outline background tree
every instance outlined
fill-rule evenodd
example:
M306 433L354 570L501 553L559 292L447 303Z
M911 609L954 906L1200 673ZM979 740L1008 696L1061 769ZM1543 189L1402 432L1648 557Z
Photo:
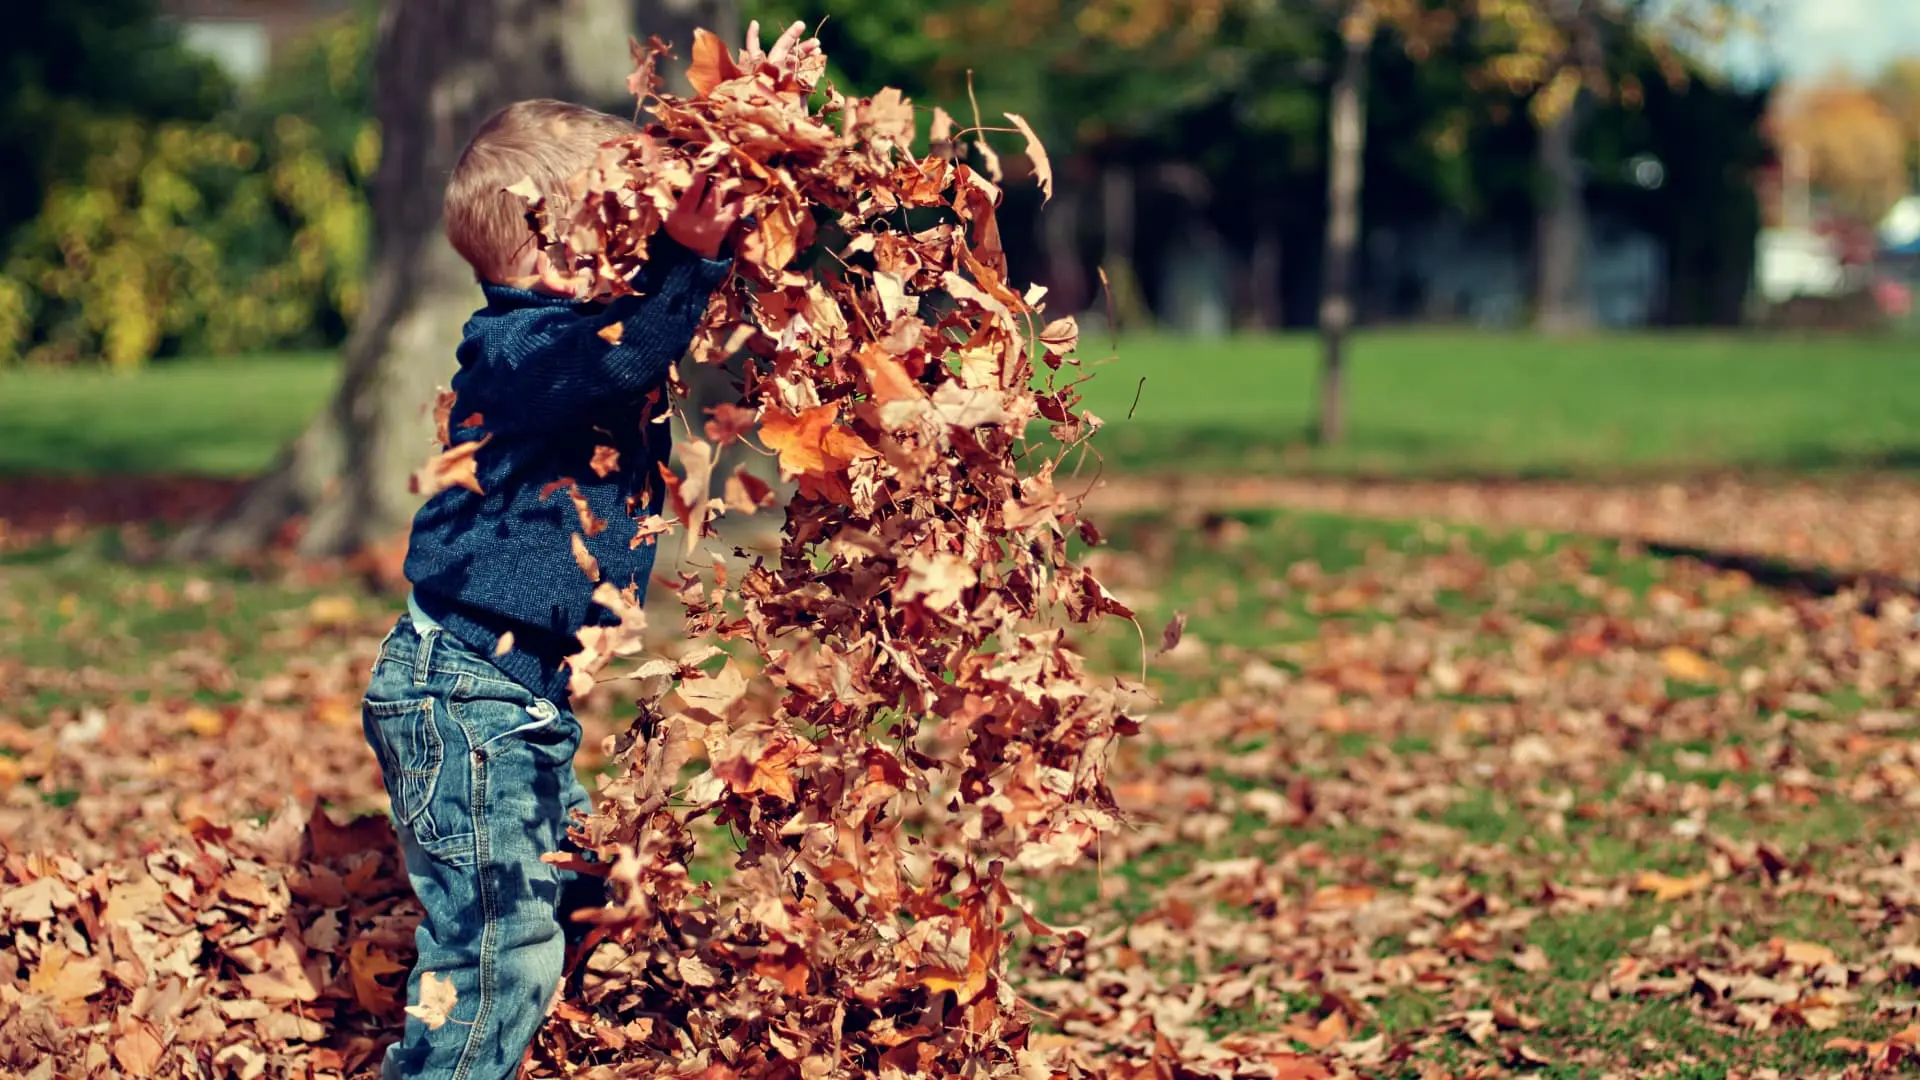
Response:
M1354 60L1356 50L1370 45L1376 20L1388 27L1407 51L1423 55L1450 49L1470 58L1468 81L1491 99L1509 97L1524 102L1537 131L1537 211L1534 228L1535 326L1547 333L1566 333L1591 325L1578 270L1587 244L1586 172L1577 153L1581 130L1598 100L1637 105L1642 95L1637 78L1618 71L1618 59L1642 45L1651 46L1666 79L1683 84L1690 74L1678 51L1665 45L1668 36L1690 30L1696 38L1714 35L1748 5L1746 0L1699 0L1677 3L1628 0L1347 0L1341 18L1348 60L1341 64L1331 95L1327 234L1320 324L1322 363L1314 433L1320 443L1337 443L1344 431L1346 345L1352 319L1352 269L1363 232L1360 217L1366 122L1364 104L1367 66Z
M37 211L40 193L50 182L82 165L90 148L74 137L97 116L126 116L149 124L169 120L207 120L231 100L233 88L212 63L183 49L171 27L158 19L154 0L93 0L87 3L26 4L10 10L8 32L0 42L0 241Z
M1847 220L1866 225L1876 224L1898 199L1910 190L1909 137L1896 113L1872 89L1834 78L1781 96L1771 123L1783 154L1805 171L1804 179L1822 196L1829 209Z
M1907 143L1906 164L1911 182L1920 189L1920 57L1904 57L1892 62L1883 70L1874 87L1875 93L1899 124Z
M431 427L428 409L435 387L449 379L461 324L476 305L471 271L440 238L442 182L471 132L492 112L515 99L552 96L627 108L616 99L630 64L626 40L638 20L629 0L395 0L383 10L374 65L375 111L385 148L371 187L376 246L364 306L344 349L341 380L332 401L220 520L182 535L176 547L182 553L231 557L258 550L294 519L304 519L301 550L313 554L347 553L386 540L403 528L417 504L407 480L430 451Z
M1322 346L1319 397L1314 436L1317 442L1335 445L1343 439L1345 425L1344 374L1346 338L1354 320L1354 264L1358 254L1363 156L1366 128L1364 98L1369 54L1376 34L1378 16L1370 0L1352 0L1339 23L1343 52L1331 92L1328 123L1330 148L1327 193L1328 210L1319 322Z

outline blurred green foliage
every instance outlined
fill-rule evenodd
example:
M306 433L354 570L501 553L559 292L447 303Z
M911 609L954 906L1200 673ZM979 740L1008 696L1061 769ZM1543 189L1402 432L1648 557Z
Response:
M0 133L0 150L35 181L10 207L32 206L32 217L9 224L0 288L0 362L72 363L99 360L120 368L179 351L219 354L336 342L359 306L370 233L365 191L380 149L368 101L372 20L361 13L324 22L280 59L260 86L241 90L182 47L144 2L113 0L63 16L40 11L34 33L9 38L4 57L13 79L5 92L18 107Z
M359 308L370 239L366 189L379 152L369 93L372 9L321 25L257 86L238 88L173 38L151 0L97 0L24 10L0 48L0 362L139 364L153 357L332 346ZM1022 142L1000 114L1023 113L1048 143L1062 202L1081 204L1067 251L1091 266L1101 259L1101 177L1125 169L1140 178L1138 260L1150 265L1188 223L1204 218L1243 271L1264 237L1286 252L1283 316L1310 322L1325 212L1327 88L1338 47L1333 5L1260 0L742 0L743 14L775 26L795 17L817 27L838 85L855 94L889 84L969 125L977 112L1012 169ZM1643 104L1603 103L1584 126L1581 155L1590 167L1590 198L1666 240L1678 322L1727 322L1738 314L1757 213L1745 170L1763 157L1757 124L1764 98L1695 80L1686 90L1667 88L1645 43L1630 34L1610 36L1611 64L1646 88ZM1409 227L1449 216L1504 235L1528 236L1541 195L1528 96L1475 79L1497 46L1463 29L1453 40L1424 47L1383 32L1370 57L1363 219L1372 227ZM1007 189L1008 244L1022 271L1038 270L1037 192L1016 177ZM1667 184L1654 192L1631 183L1629 164L1644 156L1663 162Z

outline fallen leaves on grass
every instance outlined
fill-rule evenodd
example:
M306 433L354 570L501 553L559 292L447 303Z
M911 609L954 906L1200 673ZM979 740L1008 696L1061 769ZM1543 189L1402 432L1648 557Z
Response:
M1640 1011L1659 1001L1696 1014L1700 1032L1733 1032L1766 1061L1778 1032L1810 1028L1863 1069L1902 1065L1913 1048L1867 1027L1920 981L1920 855L1903 837L1916 770L1909 714L1920 667L1911 609L1724 592L1723 576L1674 564L1658 596L1588 609L1532 609L1536 596L1607 596L1612 585L1571 552L1487 565L1469 556L1373 550L1347 572L1297 565L1265 591L1370 595L1370 607L1320 623L1303 639L1237 647L1215 632L1201 694L1147 716L1113 763L1130 826L1103 842L1101 873L1067 863L1021 876L1019 888L1059 935L1019 939L1010 983L1058 1032L1032 1039L1062 1070L1127 1077L1158 1062L1201 1076L1238 1076L1257 1062L1283 1076L1374 1076L1444 1058L1490 1075L1547 1059L1584 1062L1580 1031L1633 1028ZM304 659L235 688L236 706L130 700L151 672L105 686L116 704L34 728L0 725L0 758L20 771L0 796L0 825L21 853L0 868L0 950L15 958L22 1016L95 1024L104 1061L145 1063L158 1036L163 1078L186 1046L275 1075L336 1075L395 1035L413 917L385 835L325 856L247 854L290 774L330 800L377 807L377 780L350 705L377 639L326 611L301 608L302 634L356 632L350 655L323 669ZM819 749L754 728L707 749L668 737L654 745L723 762L712 782L766 805L798 795L796 764ZM1715 697L1669 691L1666 648L1712 649L1702 625L1745 644ZM584 965L585 997L556 1012L545 1040L574 1039L627 984L608 975L630 954L613 950ZM758 692L742 669L686 671L677 700L689 717L727 716ZM974 994L974 950L916 938L918 987L955 998ZM134 998L207 981L223 1035L164 1014L121 1017ZM146 913L185 910L231 926L207 954L168 952ZM1608 933L1596 978L1558 950L1568 928L1640 911L1653 929ZM752 971L794 993L811 992L822 969L802 947L759 952ZM1172 571L1112 550L1101 567L1128 601ZM14 668L6 703L81 686L79 673ZM727 967L702 954L673 966L673 986L725 986ZM1557 992L1593 1013L1529 1031L1534 998ZM124 965L112 926L155 933L140 972ZM1604 1061L1628 1073L1665 1058L1626 1039ZM20 1018L5 1034L32 1061L53 1041ZM368 896L318 908L294 889L305 882ZM1886 826L1814 827L1835 806L1853 807ZM1428 1001L1427 1019L1384 1026L1385 1002ZM211 864L229 869L190 878L188 911L164 876ZM1603 866L1589 852L1611 849L1661 867ZM1256 573L1226 575L1264 606ZM300 658L310 638L287 636L279 652ZM671 729L704 740L711 721ZM1222 600L1200 594L1197 623ZM1831 704L1842 685L1863 704ZM685 863L667 848L658 872ZM1795 922L1801 904L1829 914Z
M345 826L292 803L263 825L214 826L199 818L189 833L138 856L87 866L65 856L10 855L0 863L0 895L12 898L0 938L0 958L31 973L22 984L0 978L0 1063L29 1076L36 1069L67 1075L100 1075L102 1047L125 1075L156 1077L198 1075L198 1062L234 1057L255 1063L249 1075L350 1074L371 1061L400 1011L393 987L378 982L410 961L416 910L398 865L393 835L380 817Z

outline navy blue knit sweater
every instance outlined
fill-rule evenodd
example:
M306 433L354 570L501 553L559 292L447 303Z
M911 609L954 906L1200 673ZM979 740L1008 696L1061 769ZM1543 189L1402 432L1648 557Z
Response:
M571 537L580 532L607 582L646 590L655 544L631 545L638 520L658 510L662 493L659 468L669 442L665 423L648 423L647 397L662 388L668 368L684 354L714 288L727 276L731 262L704 259L658 236L637 286L641 295L590 305L490 283L481 285L488 304L466 323L458 352L450 430L454 444L486 439L476 456L476 478L484 494L453 486L434 495L414 519L405 569L420 609L456 638L543 698L565 703L568 672L561 660L579 648L574 635L585 625L611 625L617 619L590 598L595 585L575 562ZM588 538L564 481L571 481L604 529ZM594 467L597 447L616 450L616 466L603 477ZM613 322L622 326L617 345L599 334ZM496 655L503 634L511 632L512 648Z

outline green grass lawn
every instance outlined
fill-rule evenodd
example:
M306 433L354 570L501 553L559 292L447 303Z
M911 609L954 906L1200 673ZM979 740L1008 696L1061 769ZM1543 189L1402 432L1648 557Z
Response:
M227 360L162 362L141 371L123 375L104 370L0 369L0 474L134 474L244 475L262 469L284 442L294 436L324 402L337 373L331 354L297 354Z
M1334 452L1309 451L1302 446L1315 392L1316 342L1303 334L1212 341L1140 336L1122 341L1115 360L1094 363L1086 403L1109 425L1096 442L1112 467L1125 470L1322 471L1397 474L1574 475L1729 468L1786 469L1910 468L1920 461L1920 350L1911 341L1686 334L1611 336L1555 343L1520 335L1389 331L1361 335L1350 363L1350 444ZM0 474L156 472L240 475L262 467L323 401L332 384L333 364L321 355L164 363L134 375L37 370L0 372ZM1110 354L1108 343L1089 337L1081 351L1091 360Z
M1129 470L1202 466L1253 472L1307 469L1397 474L1545 475L1683 468L1910 467L1920 462L1920 348L1910 341L1682 334L1609 336L1557 343L1522 335L1384 331L1358 337L1349 370L1349 446L1333 453L1301 453L1316 391L1317 342L1299 335L1200 342L1154 337L1128 340L1086 389L1089 406L1110 423L1101 443L1110 463ZM1105 355L1107 342L1087 340L1082 355Z

